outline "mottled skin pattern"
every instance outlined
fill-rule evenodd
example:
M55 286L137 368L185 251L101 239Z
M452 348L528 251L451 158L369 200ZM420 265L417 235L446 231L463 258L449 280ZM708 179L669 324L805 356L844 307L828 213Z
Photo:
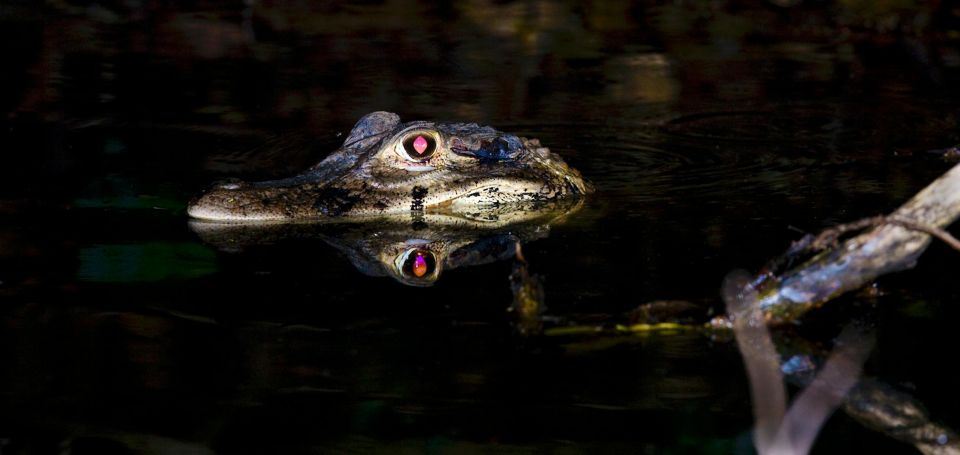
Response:
M567 166L561 158L540 145L536 139L521 138L475 124L416 122L401 123L396 113L374 112L359 119L342 147L302 174L285 179L263 182L230 182L216 185L189 205L188 212L194 218L225 221L303 220L336 217L377 216L408 213L414 216L433 213L481 218L486 210L503 211L505 206L515 204L518 210L540 203L580 197L592 191L578 171ZM422 135L436 144L427 158L415 159L405 152L403 142Z

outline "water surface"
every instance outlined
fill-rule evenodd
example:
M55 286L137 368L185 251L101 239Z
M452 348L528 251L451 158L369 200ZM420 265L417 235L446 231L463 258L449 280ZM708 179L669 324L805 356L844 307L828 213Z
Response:
M750 453L751 409L741 361L734 343L692 332L630 336L521 336L509 312L511 259L449 270L431 287L408 287L388 277L366 276L323 238L302 236L231 249L205 243L187 224L184 205L211 182L223 178L265 179L289 175L317 162L338 144L358 117L375 110L396 111L403 118L473 121L539 139L583 173L598 188L580 211L523 246L530 270L544 279L547 325L622 323L633 308L655 300L689 300L708 314L723 311L718 290L725 274L736 268L757 269L806 232L892 210L949 166L927 151L956 145L958 139L958 45L949 14L920 22L923 11L880 12L778 7L772 3L663 6L477 2L448 7L402 1L308 8L296 2L237 7L178 7L161 2L64 4L40 9L23 1L4 8L2 34L8 61L0 103L4 106L0 176L0 340L1 443L23 453L49 453L68 446L76 453L150 452L287 453L361 451L458 452L464 451ZM960 427L955 377L943 365L956 338L956 253L935 244L915 270L879 281L880 297L853 296L840 301L877 321L879 342L864 372L912 392L946 425ZM839 414L828 422L815 450L827 452L910 449ZM803 323L827 342L852 314L827 309ZM882 28L872 14L894 14L900 29Z

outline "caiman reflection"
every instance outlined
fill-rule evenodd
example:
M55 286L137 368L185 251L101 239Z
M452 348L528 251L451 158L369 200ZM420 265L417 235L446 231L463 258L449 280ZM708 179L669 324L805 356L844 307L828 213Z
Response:
M580 198L591 190L578 171L570 167L556 154L541 146L538 140L523 138L474 124L415 121L402 124L396 113L374 112L359 119L341 148L300 175L285 179L263 182L231 182L216 185L189 205L188 214L195 218L220 221L247 222L354 217L373 217L385 215L431 213L480 220L498 217L506 210L520 211L548 202Z
M287 240L320 238L337 250L351 262L358 271L370 276L389 276L406 285L422 287L431 286L447 270L493 262L513 258L519 244L546 237L552 224L561 221L581 206L576 200L567 203L553 203L509 215L523 215L519 220L512 222L484 222L429 215L414 223L408 222L407 214L336 223L303 222L299 223L238 223L195 220L190 222L190 228L206 242L227 251L237 251L249 246L269 244Z

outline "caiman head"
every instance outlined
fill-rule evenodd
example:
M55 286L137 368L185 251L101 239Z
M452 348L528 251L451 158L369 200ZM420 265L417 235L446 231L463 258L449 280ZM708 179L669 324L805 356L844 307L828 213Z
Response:
M396 113L374 112L359 120L341 147L319 163L297 176L266 182L231 182L218 184L190 203L188 212L193 218L224 221L307 220L335 217L351 217L411 214L439 214L481 220L487 210L501 214L513 207L522 210L563 200L578 200L592 190L578 172L534 139L522 138L472 123L437 123L421 121L402 123Z

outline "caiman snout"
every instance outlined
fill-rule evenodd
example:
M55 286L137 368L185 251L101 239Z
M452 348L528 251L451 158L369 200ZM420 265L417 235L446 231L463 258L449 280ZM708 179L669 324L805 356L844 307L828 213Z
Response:
M315 197L308 201L304 201L304 196L311 196L307 185L293 186L273 186L267 187L236 180L230 180L215 184L207 191L188 205L187 212L189 216L201 219L225 221L258 221L279 220L304 217Z
M265 219L267 218L251 217L252 208L256 206L255 201L259 196L249 192L246 183L238 180L231 180L216 183L207 191L189 203L187 210L188 215L195 218L214 220L247 219Z

